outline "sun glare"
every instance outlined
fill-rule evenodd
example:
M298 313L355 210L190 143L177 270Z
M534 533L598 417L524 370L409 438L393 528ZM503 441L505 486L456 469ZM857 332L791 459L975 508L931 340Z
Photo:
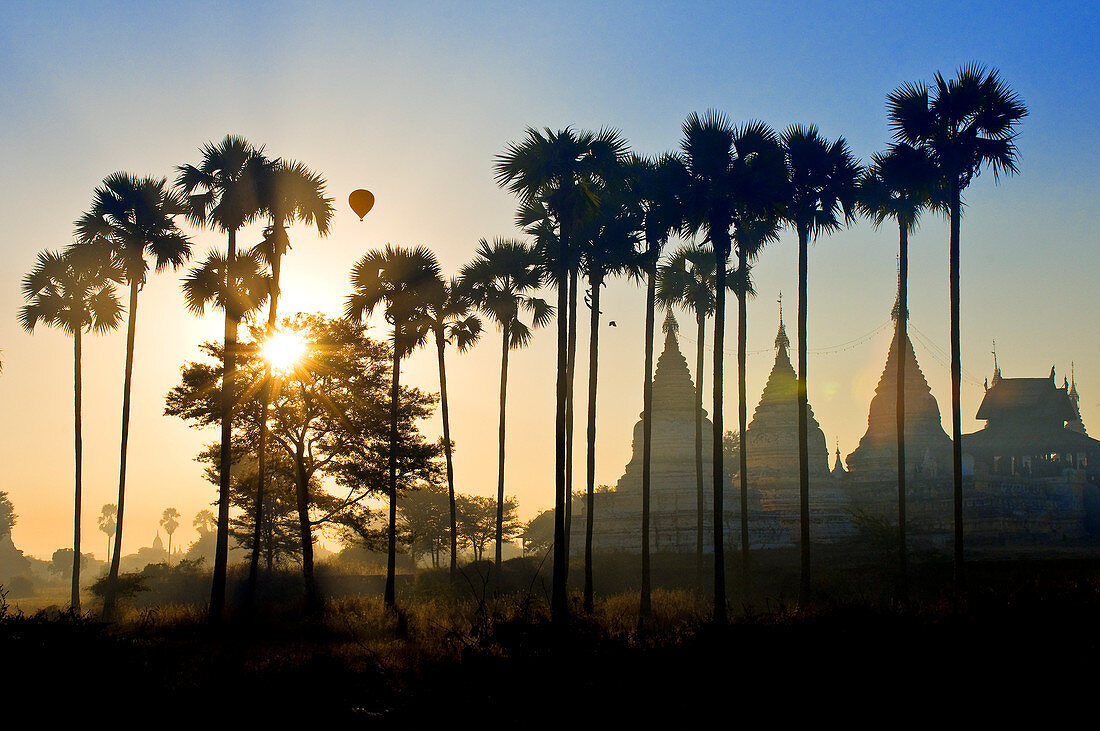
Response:
M285 373L301 362L306 349L304 340L297 334L282 332L273 335L267 339L262 349L263 356L274 370Z

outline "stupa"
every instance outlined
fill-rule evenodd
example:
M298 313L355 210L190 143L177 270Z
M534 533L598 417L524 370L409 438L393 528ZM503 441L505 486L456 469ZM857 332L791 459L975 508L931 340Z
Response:
M921 476L935 480L942 471L950 472L952 447L950 439L942 427L940 410L915 355L912 343L906 334L904 341L905 371L904 397L905 403L906 477ZM897 389L899 365L897 341L898 308L895 304L893 315L895 330L889 349L885 366L869 406L868 427L857 448L846 457L847 469L859 480L897 480Z
M688 365L678 346L678 324L670 312L664 323L664 344L654 372L651 447L650 518L652 551L690 552L695 550L697 538L698 502L695 451L695 407L696 391ZM640 417L633 430L632 455L613 491L596 494L593 543L596 548L640 552L643 449L643 423ZM705 551L711 551L713 490L712 467L713 425L704 409L702 423L703 499L704 515L703 545ZM762 514L760 494L754 490L750 492L749 510L756 514L750 532L754 545L770 545L775 541L774 520ZM727 546L736 546L740 539L738 497L728 473L722 478L725 486L725 535ZM584 512L583 500L574 504L571 550L574 554L583 550Z
M800 519L798 430L797 377L789 356L790 342L786 333L780 306L780 321L774 344L776 354L774 363L760 400L746 431L748 484L761 492L763 507L778 517L784 530L797 539ZM829 540L843 537L851 533L851 523L847 514L847 497L837 489L837 482L830 473L826 439L811 409L807 404L811 523L811 528L815 538Z

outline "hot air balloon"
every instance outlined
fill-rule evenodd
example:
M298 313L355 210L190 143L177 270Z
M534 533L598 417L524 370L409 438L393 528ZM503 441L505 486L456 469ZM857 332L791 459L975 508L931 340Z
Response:
M358 215L361 221L364 217L372 208L375 201L375 197L370 191L363 189L358 189L349 194L349 203L354 212Z

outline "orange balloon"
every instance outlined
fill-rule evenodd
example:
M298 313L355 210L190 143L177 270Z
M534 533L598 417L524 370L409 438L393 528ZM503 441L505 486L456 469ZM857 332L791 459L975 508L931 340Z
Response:
M359 216L361 221L364 217L372 208L375 202L375 197L370 191L363 189L358 189L349 194L349 203L354 212Z

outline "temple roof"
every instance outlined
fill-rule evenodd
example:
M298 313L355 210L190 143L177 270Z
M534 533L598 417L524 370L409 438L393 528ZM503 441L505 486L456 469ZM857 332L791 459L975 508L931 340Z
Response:
M1042 378L996 378L987 391L975 418L993 421L1005 418L1032 421L1037 418L1065 421L1072 421L1076 415L1066 389L1057 387L1054 381L1053 376Z

